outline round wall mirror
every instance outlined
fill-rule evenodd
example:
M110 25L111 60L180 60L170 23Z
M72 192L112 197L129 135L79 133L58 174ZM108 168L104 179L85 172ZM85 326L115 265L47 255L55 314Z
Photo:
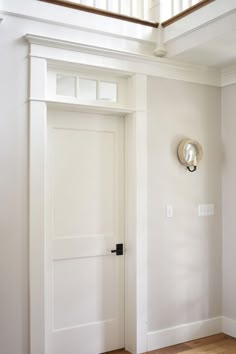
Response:
M201 144L198 142L194 140L189 139L185 139L180 142L180 143L178 147L178 156L181 163L185 166L186 166L189 171L192 172L196 171L198 163L199 163L202 158L203 154L203 150Z

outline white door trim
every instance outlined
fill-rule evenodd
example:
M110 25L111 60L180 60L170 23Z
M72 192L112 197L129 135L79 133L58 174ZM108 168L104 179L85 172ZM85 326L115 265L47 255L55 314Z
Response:
M125 142L126 156L126 207L126 236L127 258L125 275L126 279L126 294L125 298L126 306L126 324L125 328L126 340L126 348L134 354L147 351L147 142L146 138L147 126L147 107L146 98L147 94L146 75L140 74L135 74L129 79L132 90L131 102L133 114L128 107L125 118L126 132ZM45 42L45 56L37 57L38 46L42 55L43 51L42 39L38 45L34 43L30 45L30 314L31 354L45 354L45 343L46 339L45 320L47 315L45 309L45 217L46 213L45 206L45 172L46 149L47 143L46 139L47 127L47 102L46 89L48 60L46 56L49 44ZM55 53L59 62L65 53L65 49L61 50L56 49ZM110 108L110 114L117 114L117 109ZM87 106L87 110L91 109L95 108ZM123 58L121 63L125 66ZM58 41L53 45L58 46Z

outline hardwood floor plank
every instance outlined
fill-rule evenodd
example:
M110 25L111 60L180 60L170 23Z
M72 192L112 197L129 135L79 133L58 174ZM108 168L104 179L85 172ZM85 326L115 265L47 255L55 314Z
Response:
M216 342L218 343L213 343L205 345L201 345L192 349L190 349L187 351L180 352L179 354L221 354L230 353L233 349L233 353L235 354L236 352L236 340L226 339L225 339L221 341Z
M225 333L222 333L208 337L203 338L191 341L186 343L189 347L193 348L208 344L215 343L222 340L230 338L230 337L224 334Z
M176 345L160 349L149 352L147 353L150 354L175 354L189 350L189 347L185 344L180 344Z
M131 353L123 349L118 350L113 351L109 352L103 353L101 354L131 354Z
M147 353L142 354L236 354L236 339L222 333L216 335L203 338L176 345L165 348L152 351ZM105 354L131 354L123 349L122 350L114 351Z

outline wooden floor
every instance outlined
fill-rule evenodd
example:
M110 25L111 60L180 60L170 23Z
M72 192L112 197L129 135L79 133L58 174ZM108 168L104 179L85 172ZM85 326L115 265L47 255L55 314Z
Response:
M224 334L219 334L204 338L173 346L166 348L161 349L148 352L148 354L207 354L236 354L236 339L235 339ZM105 354L131 354L124 350L119 350L107 353Z

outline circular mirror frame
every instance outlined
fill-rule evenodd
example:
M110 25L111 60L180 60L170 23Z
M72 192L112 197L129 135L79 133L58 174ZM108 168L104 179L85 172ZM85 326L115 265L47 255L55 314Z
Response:
M193 161L189 162L186 161L185 156L185 148L186 144L194 145L194 146L196 150L196 154L197 164L200 162L203 156L203 149L201 145L198 141L190 139L183 139L180 143L178 147L178 156L180 163L187 167L192 167L194 166Z

